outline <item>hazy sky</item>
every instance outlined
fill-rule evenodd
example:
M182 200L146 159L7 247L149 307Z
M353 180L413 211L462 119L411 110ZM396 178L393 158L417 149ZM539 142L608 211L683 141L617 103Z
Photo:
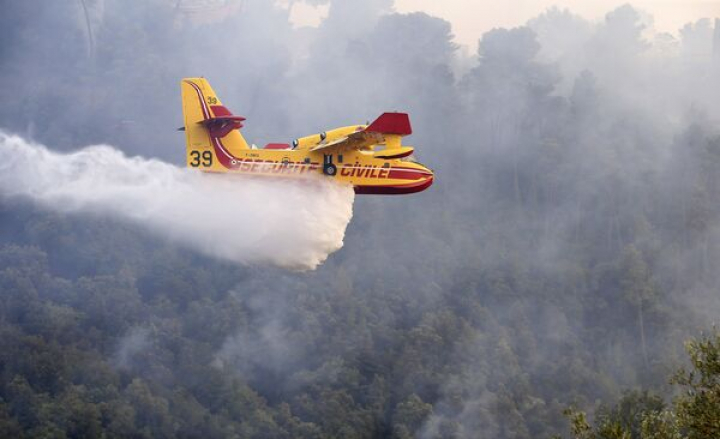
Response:
M657 31L675 33L686 23L705 17L720 18L720 0L639 0L635 1L619 0L513 0L507 1L485 0L395 0L395 7L398 12L424 11L432 15L444 18L452 23L457 42L474 48L481 35L488 30L497 27L512 27L524 24L527 20L536 16L548 8L555 5L562 8L568 8L573 12L586 18L600 20L609 11L622 4L629 3L653 15ZM298 24L317 24L323 15L327 14L327 7L313 8L299 2L294 5L293 20Z

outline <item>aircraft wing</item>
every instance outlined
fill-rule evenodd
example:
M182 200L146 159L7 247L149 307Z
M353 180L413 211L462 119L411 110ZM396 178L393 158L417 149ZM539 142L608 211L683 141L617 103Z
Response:
M363 149L378 143L382 143L384 139L382 135L378 133L368 132L364 130L349 134L351 135L340 138L327 143L321 143L309 150L312 151L322 151L323 153L340 152L351 150L358 150Z
M404 136L412 133L409 117L406 113L384 113L364 129L327 143L320 143L309 151L320 151L326 154L337 153L349 150L360 150L376 144L384 143L386 135Z

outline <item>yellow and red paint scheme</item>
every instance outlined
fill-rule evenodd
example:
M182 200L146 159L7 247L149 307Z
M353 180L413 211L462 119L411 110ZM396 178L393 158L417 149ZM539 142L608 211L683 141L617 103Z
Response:
M408 115L403 113L385 113L371 124L347 126L296 139L291 144L273 143L259 149L250 146L239 131L245 118L234 115L223 105L205 78L187 78L182 81L182 98L187 144L187 166L209 172L284 177L300 177L320 174L352 185L358 194L405 194L423 191L433 184L434 174L430 169L408 158L413 152L413 147L401 146L401 138L412 133Z

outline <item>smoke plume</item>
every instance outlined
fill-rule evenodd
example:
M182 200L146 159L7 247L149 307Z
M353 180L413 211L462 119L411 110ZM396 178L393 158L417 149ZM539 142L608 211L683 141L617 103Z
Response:
M243 264L268 263L292 269L314 269L332 253L342 247L345 230L351 218L354 196L352 188L323 180L293 181L258 179L244 177L207 175L183 169L158 160L124 156L123 152L106 145L91 146L69 154L54 153L41 145L29 143L21 138L0 132L0 153L5 158L0 167L0 196L29 198L41 206L63 212L85 212L112 216L137 223L153 233L197 250L207 255Z

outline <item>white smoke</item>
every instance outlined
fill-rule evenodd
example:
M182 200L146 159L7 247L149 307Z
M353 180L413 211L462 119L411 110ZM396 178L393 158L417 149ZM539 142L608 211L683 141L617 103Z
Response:
M197 250L207 255L244 264L267 263L294 269L314 269L331 254L342 247L345 230L351 218L354 195L351 187L318 178L305 181L258 178L231 175L211 175L180 168L157 160L125 156L121 151L105 145L91 146L70 154L52 152L43 146L0 132L0 196L29 198L43 207L64 212L86 212L109 215L137 223L153 233Z

